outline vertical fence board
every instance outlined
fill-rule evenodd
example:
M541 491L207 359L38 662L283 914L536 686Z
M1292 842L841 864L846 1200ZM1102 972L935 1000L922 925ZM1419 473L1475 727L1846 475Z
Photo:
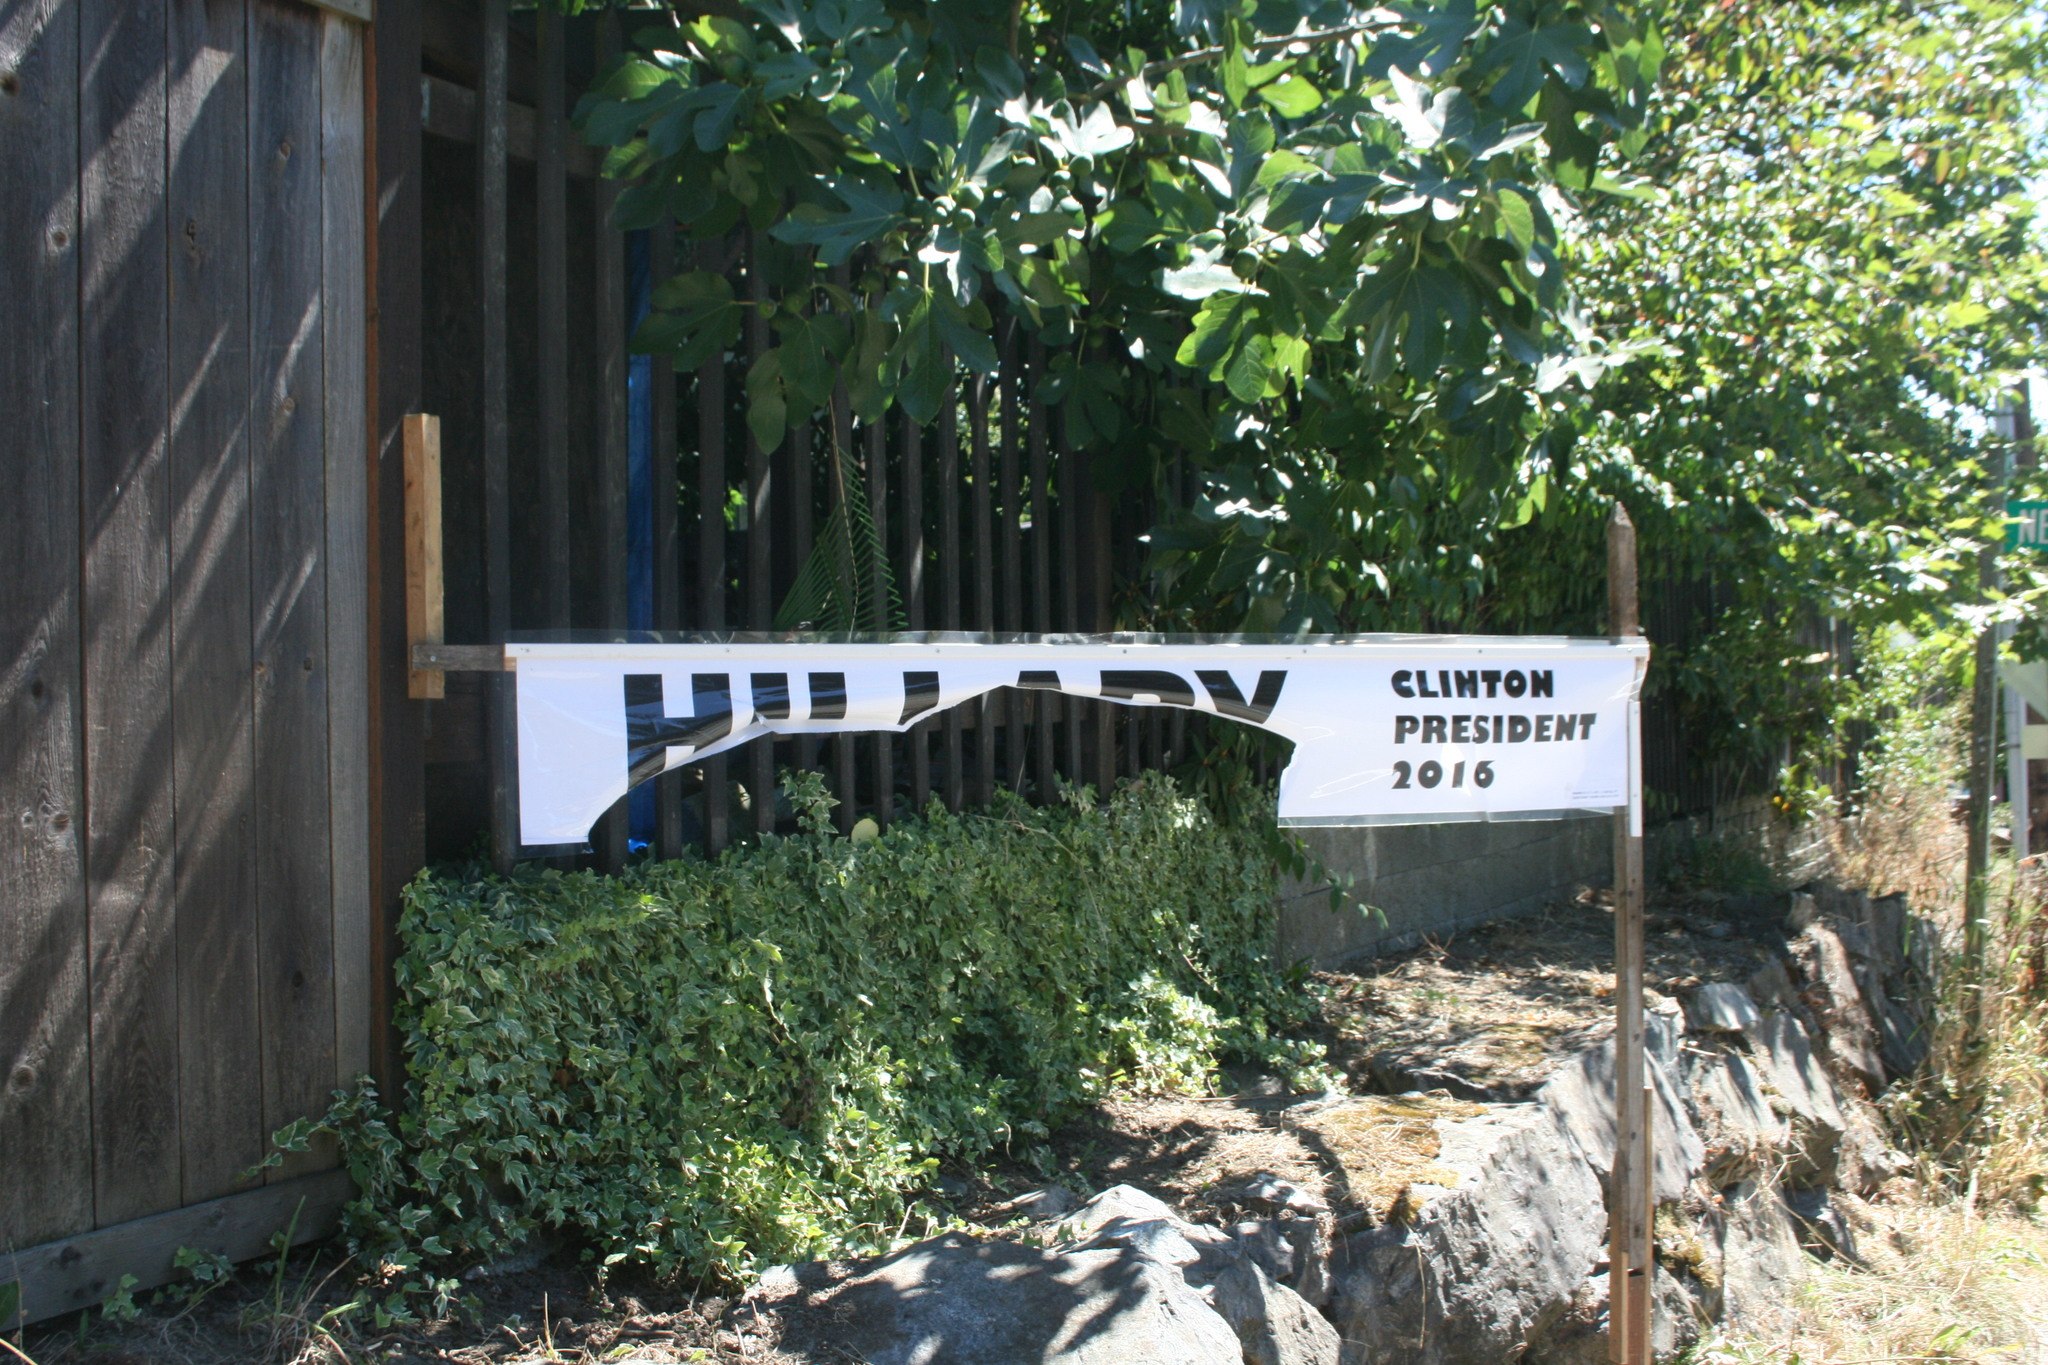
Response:
M1087 626L1080 614L1078 594L1078 554L1076 514L1081 504L1077 489L1081 472L1069 429L1069 408L1062 404L1059 423L1060 440L1057 465L1060 608L1059 619L1063 630L1083 630ZM1077 784L1085 780L1083 761L1083 733L1089 711L1105 703L1066 699L1068 718L1064 730L1064 763L1066 779Z
M990 379L979 374L970 383L968 411L971 467L975 580L975 628L987 633L996 631L996 558L988 435ZM977 704L975 803L985 807L993 799L996 763L995 734L1005 699L1000 689Z
M900 423L902 474L902 553L904 568L905 622L911 631L925 629L925 541L923 495L923 430L906 415ZM929 719L916 723L904 736L910 774L910 808L913 815L922 815L930 794L930 740L934 723Z
M0 1187L0 1246L34 1245L92 1225L92 1114L87 1045L87 911L79 823L85 814L81 764L82 684L80 675L79 222L74 178L79 162L80 0L41 0L16 6L0 31L0 64L17 82L0 109L0 277L6 280L11 341L0 353L0 412L6 412L14 453L0 464L0 638L8 642L0 672L0 866L7 868L5 913L0 915L0 1151L7 1153L8 1178Z
M321 561L325 551L325 349L320 308L324 263L321 241L301 225L322 222L319 16L304 8L251 0L249 40L249 123L251 282L253 580L256 586L255 788L257 881L263 916L260 953L266 1130L324 1110L335 1075L333 921L329 815L327 603ZM319 1151L287 1158L274 1180L326 1164Z
M1084 455L1080 461L1082 468L1077 483L1077 498L1089 516L1081 538L1088 547L1086 562L1091 581L1085 596L1091 630L1107 631L1112 620L1112 507L1108 498L1096 489L1087 467L1089 458ZM1096 708L1095 747L1096 771L1092 780L1099 794L1106 798L1115 788L1116 764L1115 706L1105 702Z
M1025 632L1021 534L1019 525L1018 360L1015 320L1009 319L1000 330L998 404L1000 410L999 479L1001 491L1000 527L1003 607L1002 630ZM1004 709L1004 749L1010 771L1009 784L1018 791L1025 790L1026 739L1033 716L1033 695L1027 691L1012 691Z
M958 415L959 394L955 385L949 384L942 403L938 433L939 457L937 484L940 512L940 623L943 630L958 632L961 628L961 561ZM943 797L949 809L958 813L964 802L962 706L949 707L943 718L944 754L942 777Z
M375 182L368 268L375 282L377 305L369 329L377 455L372 469L370 592L376 619L371 651L374 681L370 728L373 743L371 787L373 925L370 1015L377 1032L370 1059L381 1094L394 1095L404 1074L393 1010L398 922L402 890L425 859L424 765L420 761L426 706L409 698L404 574L385 570L404 563L404 416L419 409L422 398L422 138L419 125L420 13L414 6L387 6L371 28Z
M594 184L593 206L595 333L591 341L598 360L598 451L599 511L598 580L601 599L595 623L613 637L622 638L628 626L627 546L628 542L628 445L625 275L623 235L612 224L613 207L621 190L617 181L601 177ZM599 865L609 872L623 868L628 850L629 820L627 803L622 799L600 820L595 841ZM617 11L607 8L599 18L598 70L608 69L620 49Z
M886 418L866 424L863 434L867 488L877 544L882 547L882 558L877 561L875 590L878 597L884 597L888 539L889 483L886 435ZM872 735L873 817L879 826L886 828L893 814L894 769L893 737L885 732Z
M716 354L698 368L696 389L698 462L696 547L697 551L697 625L706 632L724 629L726 616L725 522L726 490L725 411L727 402L724 357ZM715 855L724 849L729 838L727 759L722 755L701 761L701 838L706 852ZM718 272L726 268L728 254L721 244L703 243L697 249L698 268Z
M843 833L849 832L855 822L858 794L857 753L853 734L841 734L834 737L834 791L837 801L834 810L835 826ZM832 395L830 437L836 466L850 473L859 466L852 444L850 402L844 383L836 384ZM832 281L842 289L846 288L850 273L844 265L834 268ZM836 487L831 491L835 505L840 499L840 489Z
M176 1205L179 1198L177 1010L173 910L172 751L168 491L163 442L169 404L165 363L167 305L165 9L91 2L82 7L80 196L83 261L82 375L85 748L94 1133L95 1215L105 1225Z
M486 637L493 644L509 638L511 609L507 303L507 265L509 0L482 0L483 35L478 100L476 250L480 344L482 495ZM508 677L494 676L484 680L489 692L489 778L494 860L501 871L507 870L518 855L516 800L516 752L512 686Z
M1042 399L1046 362L1044 345L1034 337L1029 348L1029 368L1027 378L1029 477L1028 509L1030 513L1032 628L1046 634L1054 629L1052 610L1052 532L1049 502L1050 465L1049 412ZM1034 785L1038 801L1051 802L1055 791L1055 728L1063 713L1071 717L1074 709L1061 694L1049 693L1037 701L1037 723L1034 728Z
M323 282L324 358L326 561L328 597L330 822L337 1082L349 1081L368 1067L370 1026L368 995L370 888L367 874L369 713L367 515L368 437L366 315L363 30L339 14L322 15L322 142L324 238Z
M250 364L247 187L246 0L209 0L170 7L172 68L194 75L171 86L168 120L173 157L167 210L172 224L169 385L184 398L169 431L172 521L173 771L178 953L179 1095L182 1203L226 1194L263 1154L262 1091L247 1082L261 1067L256 958L259 927L253 841L250 463L248 434Z
M770 629L774 607L774 534L777 515L773 451L763 447L749 425L745 443L748 522L746 536L745 619L748 630L763 631ZM745 329L746 354L749 367L769 350L769 326L762 310L770 298L766 277L764 244L758 234L748 232L746 266L748 296L756 306L748 311ZM775 795L775 754L773 738L761 737L746 745L747 781L754 830L767 833L774 829Z
M564 22L555 5L545 3L536 9L537 79L539 83L535 131L537 254L535 277L537 291L538 439L545 532L540 554L544 622L549 630L566 630L572 625L569 436L570 431L567 213Z
M650 383L652 504L653 626L657 631L676 631L682 626L681 565L677 519L677 396L673 361L659 353L652 358ZM677 771L656 778L655 856L668 861L681 856L683 844L683 772ZM675 273L675 225L665 218L652 232L650 242L650 280L657 285Z

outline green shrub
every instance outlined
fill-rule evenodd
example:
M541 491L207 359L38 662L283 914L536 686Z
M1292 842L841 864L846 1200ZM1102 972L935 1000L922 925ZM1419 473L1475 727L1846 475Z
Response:
M704 858L646 864L617 877L525 867L506 879L474 870L424 872L408 890L397 975L410 1085L394 1128L359 1099L343 1130L365 1196L351 1216L358 1239L405 1270L420 1253L459 1260L499 1256L543 1228L565 1233L615 1263L736 1279L769 1262L881 1247L902 1230L938 1159L1035 1146L1052 1122L1113 1086L1181 1088L1206 1084L1221 1053L1312 1066L1315 1051L1277 1038L1302 1006L1271 959L1275 872L1253 836L1222 827L1161 778L1122 790L1102 809L1084 798L1047 810L1006 799L985 815L932 812L862 844L832 834L821 779L802 774L789 782L804 832Z

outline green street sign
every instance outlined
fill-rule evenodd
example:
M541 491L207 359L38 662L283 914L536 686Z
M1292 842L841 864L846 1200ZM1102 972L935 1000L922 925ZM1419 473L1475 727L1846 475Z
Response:
M2006 505L2007 530L2005 543L2008 549L2026 549L2048 554L2048 501L2031 501L2009 500Z

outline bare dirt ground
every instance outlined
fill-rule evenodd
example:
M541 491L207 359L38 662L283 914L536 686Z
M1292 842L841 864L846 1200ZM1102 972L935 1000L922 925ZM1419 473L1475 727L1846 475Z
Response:
M1363 972L1318 974L1319 1032L1361 1103L1306 1105L1266 1077L1225 1075L1217 1097L1124 1097L1105 1102L1054 1135L1052 1171L1005 1163L951 1172L934 1199L964 1221L994 1228L1018 1221L1006 1201L1054 1180L1079 1197L1129 1182L1161 1195L1201 1222L1235 1218L1258 1176L1278 1176L1329 1206L1340 1222L1388 1218L1411 1182L1431 1182L1436 1151L1431 1119L1479 1101L1519 1098L1611 1027L1612 919L1591 896L1518 921L1494 925L1376 963ZM195 1305L173 1295L152 1304L145 1295L132 1322L96 1314L40 1328L0 1351L45 1365L222 1365L228 1362L451 1362L455 1365L513 1365L526 1362L746 1362L775 1365L776 1357L718 1326L727 1302L680 1286L617 1280L601 1288L592 1269L566 1257L465 1285L477 1301L475 1314L435 1324L375 1330L361 1313L337 1312L355 1295L354 1270L313 1253L276 1267L251 1267ZM1706 980L1746 978L1782 936L1783 897L1695 894L1652 900L1650 988L1670 995Z

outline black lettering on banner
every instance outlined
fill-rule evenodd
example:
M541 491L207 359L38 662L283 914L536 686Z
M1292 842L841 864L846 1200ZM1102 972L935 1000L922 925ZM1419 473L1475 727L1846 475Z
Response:
M753 673L750 680L755 714L765 720L787 720L791 713L791 697L787 673Z
M1057 672L1049 670L1027 670L1020 673L1016 686L1020 688L1059 691L1061 686Z
M1478 694L1478 676L1475 670L1459 670L1453 675L1455 684L1457 698L1476 698Z
M1416 694L1412 680L1412 670L1402 669L1397 671L1392 675L1391 684L1392 690L1398 695L1404 698L1414 698Z
M1513 715L1506 718L1508 723L1508 743L1516 744L1526 742L1529 738L1533 728L1528 717L1521 715Z
M1530 697L1535 698L1550 698L1554 696L1554 677L1553 670L1532 670L1530 676Z
M1485 687L1485 696L1489 698L1497 697L1497 690L1501 675L1500 670L1481 670L1479 675Z
M1472 716L1465 714L1458 714L1452 717L1451 742L1457 744L1464 744L1472 742L1471 729Z
M1446 742L1446 719L1440 715L1423 716L1422 744L1441 744Z
M1416 693L1417 697L1434 699L1439 697L1443 694L1431 690L1427 670L1416 670L1415 676L1416 684Z
M1472 727L1471 742L1478 744L1484 744L1489 742L1490 726L1491 717L1484 715L1476 715L1471 717Z
M692 674L695 714L671 717L666 711L663 677L659 674L626 674L623 683L627 731L629 785L635 785L665 770L668 747L688 747L698 751L730 734L732 727L732 706L728 674Z
M1103 670L1100 676L1100 695L1106 699L1134 700L1141 697L1154 698L1161 704L1193 708L1195 698L1191 685L1180 675L1162 670Z
M939 674L934 671L904 672L904 703L898 724L907 724L920 715L937 707L940 699Z
M1580 717L1580 739L1590 739L1590 733L1597 715L1596 713L1583 713Z
M1508 670L1504 676L1503 685L1507 695L1513 698L1520 698L1527 689L1527 679L1521 670Z
M1576 736L1576 716L1568 714L1554 717L1554 730L1555 738L1561 742L1574 740Z
M847 688L845 674L836 672L813 672L808 675L810 698L810 718L814 720L840 719L845 716L847 708Z
M1438 695L1447 698L1452 695L1451 673L1449 669L1440 669L1438 672L1440 691Z
M1287 674L1285 670L1261 671L1251 703L1246 703L1229 673L1221 670L1197 670L1197 676L1207 690L1219 714L1262 725L1276 708Z
M1551 726L1552 716L1545 714L1536 717L1535 742L1540 743L1551 742L1552 738Z
M1417 717L1409 715L1396 715L1395 720L1394 742L1398 744L1405 743L1407 736L1417 734L1420 728L1420 722Z

